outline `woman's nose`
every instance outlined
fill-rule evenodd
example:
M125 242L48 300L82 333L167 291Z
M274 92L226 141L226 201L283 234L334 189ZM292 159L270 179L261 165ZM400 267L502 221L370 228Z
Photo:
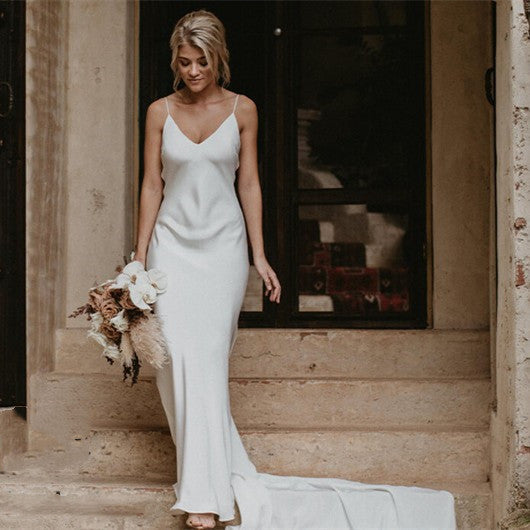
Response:
M199 68L197 64L192 64L191 69L191 73L194 75L198 74L199 70Z

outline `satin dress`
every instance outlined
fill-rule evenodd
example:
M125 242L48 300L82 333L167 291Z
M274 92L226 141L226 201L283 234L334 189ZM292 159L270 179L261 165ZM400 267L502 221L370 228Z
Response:
M250 269L245 221L235 190L235 173L239 166L240 134L235 112L239 95L235 95L232 111L211 135L199 143L190 140L181 130L172 115L166 98L167 115L163 128L161 153L164 194L148 247L145 267L162 269L168 276L168 290L159 296L154 308L161 321L162 329L170 351L171 361L156 372L156 382L176 450L176 482L173 486L177 502L170 508L176 514L188 512L214 512L222 523L236 518L236 502L241 516L241 524L226 525L229 530L392 529L450 530L456 528L453 495L448 491L406 486L361 483L343 479L276 475L259 472L249 458L231 414L228 380L229 360L237 334L237 324L245 293Z

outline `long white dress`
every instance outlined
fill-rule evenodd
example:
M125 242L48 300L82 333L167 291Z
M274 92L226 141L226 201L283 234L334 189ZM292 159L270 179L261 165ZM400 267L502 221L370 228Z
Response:
M239 165L240 133L235 111L238 98L236 94L232 111L215 131L200 143L193 142L179 128L171 114L166 97L167 115L163 129L161 153L163 167L164 195L149 245L146 260L146 268L159 268L168 274L168 289L155 304L171 354L171 362L157 372L156 381L177 454L174 513L195 512L212 512L218 514L220 521L231 521L236 515L234 501L238 504L242 524L226 527L233 530L394 529L448 530L456 528L453 497L450 492L416 487L361 483L343 479L274 475L257 471L247 454L231 414L228 380L229 359L236 337L238 320L248 280L249 264L245 221L234 187L235 173Z

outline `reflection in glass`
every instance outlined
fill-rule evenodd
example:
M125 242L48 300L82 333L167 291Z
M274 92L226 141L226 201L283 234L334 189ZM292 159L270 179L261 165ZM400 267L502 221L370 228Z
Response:
M331 311L335 313L364 316L382 315L392 313L406 313L409 309L409 269L406 258L406 247L408 228L408 215L369 211L366 205L305 205L299 207L298 236L298 311Z
M298 188L328 188L369 189L409 185L411 176L410 166L414 159L414 150L417 145L417 107L418 59L415 53L416 36L409 30L411 11L406 2L322 2L319 8L301 9L301 32L296 63L298 67L296 104L298 139ZM303 27L316 29L311 32Z
M243 303L242 307L242 311L263 311L263 281L255 266L251 264L250 268L248 281Z

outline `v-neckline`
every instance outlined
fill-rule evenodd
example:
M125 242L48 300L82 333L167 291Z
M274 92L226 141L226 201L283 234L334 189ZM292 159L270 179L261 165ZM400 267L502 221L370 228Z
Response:
M196 146L201 146L216 134L228 120L232 116L236 114L233 110L221 123L211 134L199 143L195 142L188 137L181 129L177 123L169 113L167 115L166 122L168 118L174 125L179 132L187 141Z

